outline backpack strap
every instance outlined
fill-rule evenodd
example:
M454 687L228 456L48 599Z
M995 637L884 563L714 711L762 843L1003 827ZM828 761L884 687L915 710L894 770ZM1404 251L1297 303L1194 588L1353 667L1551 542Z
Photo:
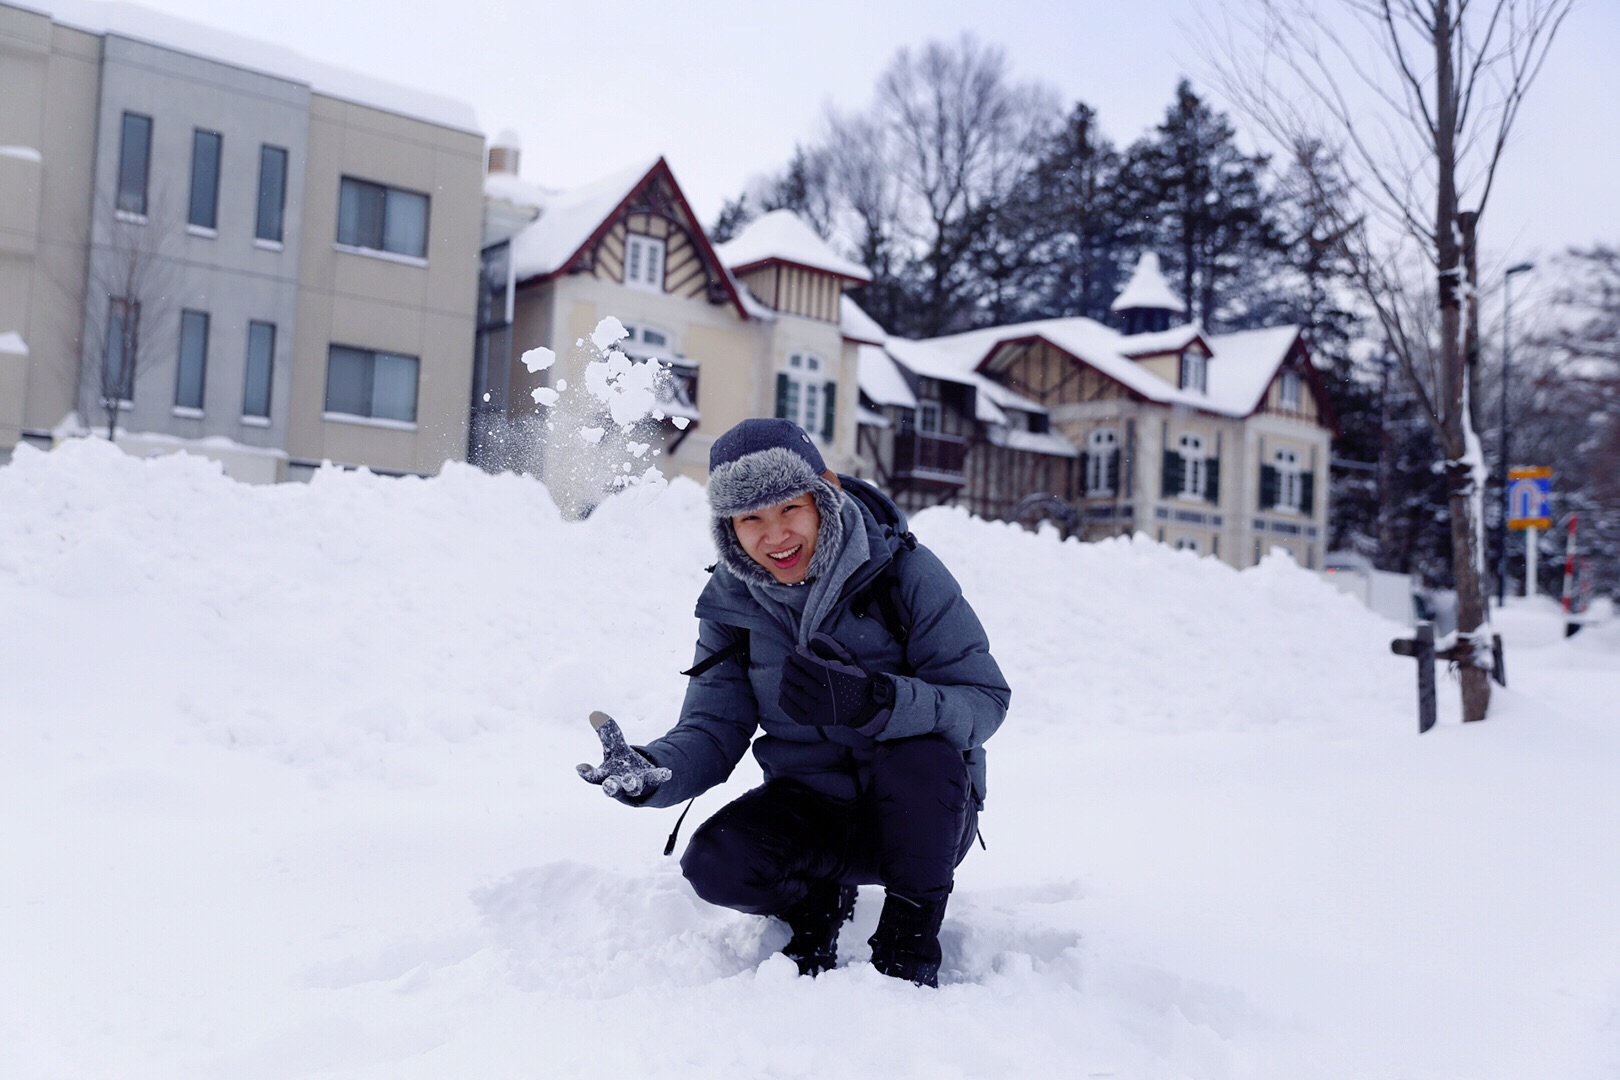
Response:
M730 627L732 634L731 642L696 663L692 667L681 672L682 676L695 677L700 676L727 660L735 657L745 672L750 664L750 641L749 632L746 627Z
M902 546L881 573L855 597L852 605L858 613L872 611L875 607L877 617L885 629L902 648L902 670L898 673L909 677L914 671L909 659L908 648L911 631L911 620L902 596L900 578L900 562L905 553L916 548L916 539L908 532L901 534Z

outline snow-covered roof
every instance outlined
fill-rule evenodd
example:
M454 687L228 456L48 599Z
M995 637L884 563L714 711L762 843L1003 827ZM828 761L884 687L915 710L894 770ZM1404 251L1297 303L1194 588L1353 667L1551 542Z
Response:
M21 333L14 331L0 332L0 354L16 355L25 357L29 355L29 349Z
M870 344L882 344L887 338L887 332L847 295L841 295L840 300L840 324L842 335L847 339Z
M838 254L792 210L780 209L765 214L751 222L731 241L716 246L716 252L727 267L736 270L774 261L780 261L818 270L863 283L869 283L873 277L864 267Z
M1172 289L1162 273L1157 253L1148 250L1142 254L1130 280L1111 305L1111 310L1118 311L1141 308L1152 309L1163 309L1183 314L1187 307Z
M1043 415L1046 411L1043 406L1010 390L974 370L976 365L997 339L995 330L981 330L946 337L919 341L890 337L887 345L890 355L917 375L969 385L975 388L975 415L977 420L994 425L1006 425L1008 421L1003 406Z
M55 21L98 34L113 34L302 83L319 93L471 133L480 132L473 108L462 102L310 59L288 48L249 38L129 3L100 0L27 0L28 6L51 16Z
M485 196L506 202L515 206L538 210L542 209L560 193L555 189L545 187L509 173L487 173L484 184Z
M892 428L891 422L883 416L863 406L857 406L857 424L882 429Z
M917 407L917 401L911 389L887 353L880 346L863 344L858 347L859 377L860 390L877 405L889 405L913 409Z
M1257 408L1265 392L1299 336L1299 327L1291 325L1281 326L1205 337L1217 359L1211 361L1208 372L1211 395L1219 393L1223 402L1235 415L1247 415Z
M1122 340L1122 352L1129 357L1140 357L1179 352L1193 342L1203 336L1201 325L1194 323L1162 331L1141 333L1124 336Z
M919 375L971 383L979 388L980 420L987 419L986 403L1033 412L1046 412L1043 407L974 370L1000 344L1039 338L1082 361L1147 400L1239 417L1251 414L1300 331L1291 325L1224 335L1206 335L1194 324L1151 335L1125 335L1092 319L1077 317L1037 321L973 331L924 341L888 338L887 348L898 361ZM1156 352L1184 346L1200 338L1212 352L1206 375L1208 393L1179 389L1130 357L1143 354L1145 342Z
M544 204L538 219L512 237L511 250L515 278L519 280L556 273L569 260L656 166L659 159L654 158L580 187L543 196Z

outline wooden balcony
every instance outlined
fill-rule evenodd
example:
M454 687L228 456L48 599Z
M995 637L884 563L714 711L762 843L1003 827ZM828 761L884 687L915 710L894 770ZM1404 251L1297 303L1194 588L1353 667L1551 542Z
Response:
M896 435L894 443L894 477L904 479L960 485L965 482L964 466L968 441L958 436L905 432Z

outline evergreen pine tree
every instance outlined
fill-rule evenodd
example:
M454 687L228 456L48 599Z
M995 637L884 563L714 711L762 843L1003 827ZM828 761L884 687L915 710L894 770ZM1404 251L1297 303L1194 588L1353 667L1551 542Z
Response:
M1162 124L1127 149L1121 182L1129 223L1125 239L1137 250L1156 250L1172 283L1177 285L1193 317L1212 329L1238 329L1265 324L1267 312L1247 302L1264 293L1264 283L1277 266L1282 247L1274 214L1274 200L1264 183L1267 161L1265 155L1245 155L1237 146L1231 120L1204 103L1183 78Z

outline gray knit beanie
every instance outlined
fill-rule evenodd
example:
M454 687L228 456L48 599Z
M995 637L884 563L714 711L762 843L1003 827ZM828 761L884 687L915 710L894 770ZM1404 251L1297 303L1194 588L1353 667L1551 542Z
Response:
M822 522L806 580L813 580L832 564L842 547L843 527L841 516L843 493L822 475L827 466L810 436L798 424L783 418L751 418L743 421L716 439L710 448L708 493L716 548L724 565L740 578L763 583L775 582L769 571L751 558L739 543L730 519L810 493L814 499Z

